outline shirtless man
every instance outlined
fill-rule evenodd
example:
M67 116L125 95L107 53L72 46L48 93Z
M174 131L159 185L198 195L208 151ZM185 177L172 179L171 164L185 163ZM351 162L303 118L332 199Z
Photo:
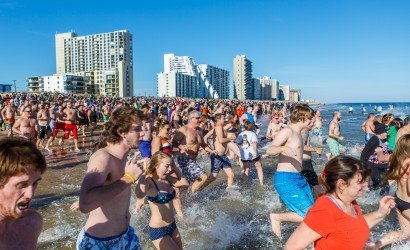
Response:
M321 112L320 110L316 110L315 113L315 122L312 130L313 134L314 135L318 137L318 140L322 145L323 141L322 134L323 120L321 116Z
M31 107L30 106L26 106L24 110L22 112L22 116L16 122L13 126L13 132L20 135L21 137L31 141L34 142L36 141L36 119L33 119L31 115L32 111Z
M2 112L1 113L4 122L8 131L8 137L13 137L13 129L12 129L15 122L15 116L17 112L17 111L12 100L10 100L7 104L7 106L3 108Z
M48 133L48 136L51 131L50 127L49 125L50 121L49 104L41 104L39 110L37 114L38 126L38 134L37 147L39 148L44 146L43 143L46 136Z
M214 133L214 140L215 154L211 154L210 159L211 157L211 173L208 177L206 183L203 187L208 185L215 180L221 169L223 169L227 175L228 181L227 186L229 187L233 185L234 181L234 174L232 170L231 162L227 156L228 148L227 143L235 141L236 137L235 135L231 135L228 139L226 130L224 129L225 123L225 115L221 113L215 114L215 125L213 135Z
M131 194L131 184L135 183L139 178L143 171L141 167L137 165L135 158L130 160L126 159L131 148L137 148L140 140L144 135L141 129L141 122L134 108L127 108L123 107L117 109L108 123L111 123L102 134L103 138L98 150L89 159L87 172L82 183L79 198L79 210L87 215L88 212L88 218L84 227L79 234L77 241L77 249L141 249L139 240L130 224L130 214L129 210Z
M363 123L361 127L364 133L365 131L365 134L366 132L365 139L366 144L375 133L375 128L374 123L376 119L376 117L374 113L370 113L368 116L367 120Z
M179 148L179 155L177 158L177 162L182 169L182 173L186 178L192 185L191 189L192 193L195 193L203 186L207 179L207 175L202 167L197 163L196 158L198 154L201 147L207 152L217 154L217 151L212 150L204 141L202 133L198 129L199 121L201 117L198 111L193 110L188 113L188 124L184 126L177 130L173 138L172 145Z
M280 118L278 114L277 113L273 113L273 114L267 129L266 136L268 138L272 141L276 138L275 137L277 134L282 128L283 124L280 123Z
M344 136L341 136L340 129L339 121L340 121L342 117L340 112L336 110L333 114L333 118L329 125L329 132L327 141L330 151L331 152L326 154L327 159L330 160L331 157L334 157L340 155L340 153L344 153L346 149L345 148L340 142L344 140Z
M178 129L180 127L181 115L181 106L179 105L177 105L175 109L172 113L170 119L171 119L171 123L175 129Z
M281 199L291 212L285 213L271 213L270 218L273 232L279 237L281 237L281 222L286 221L298 223L302 222L307 212L314 203L314 199L313 194L306 180L300 173L302 169L302 160L304 145L301 133L302 129L307 129L312 125L312 121L314 114L313 110L307 105L297 105L291 110L290 119L290 125L284 128L276 135L275 139L269 146L267 150L268 155L279 155L279 160L277 169L274 175L274 186Z
M76 123L77 123L78 112L79 111L72 107L73 106L71 101L70 101L68 102L67 103L67 107L63 112L64 127L64 132L69 134L71 132L73 133L74 145L74 151L76 152L80 152L80 150L78 147L78 132Z
M108 101L107 101L103 107L102 105L102 110L101 108L103 115L103 119L104 123L108 122L109 120L109 119L111 112L111 107Z
M0 249L37 249L37 243L43 224L42 216L34 210L30 209L30 203L35 194L36 189L42 175L46 169L46 162L44 157L32 142L21 139L5 138L0 140L0 161L2 165L0 169Z
M50 117L51 119L50 128L52 124L53 125L51 137L48 140L45 147L45 150L50 151L49 147L52 143L56 137L60 129L64 131L65 131L64 114L64 110L63 106L59 106L57 111L51 110L50 111ZM61 140L66 139L68 139L68 133L64 133L63 138L62 136ZM54 118L54 123L53 121Z
M144 135L142 139L139 144L139 148L138 148L142 158L150 158L152 154L151 155L151 150L152 130L152 125L150 121L150 118L146 115L145 114L142 118L142 124L141 128Z

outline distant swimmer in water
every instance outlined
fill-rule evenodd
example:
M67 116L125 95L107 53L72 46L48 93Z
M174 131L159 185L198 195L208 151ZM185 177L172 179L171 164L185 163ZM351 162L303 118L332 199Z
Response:
M354 112L354 110L352 106L351 105L348 109L348 113L351 114L355 113Z

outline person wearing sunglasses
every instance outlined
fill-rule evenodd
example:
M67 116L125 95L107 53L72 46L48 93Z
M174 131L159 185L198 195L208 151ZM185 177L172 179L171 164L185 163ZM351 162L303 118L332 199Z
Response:
M26 106L28 107L25 107L22 113L22 115L16 122L13 126L13 132L19 135L23 138L27 139L34 142L36 141L37 134L36 127L36 119L32 118L32 110L30 106Z

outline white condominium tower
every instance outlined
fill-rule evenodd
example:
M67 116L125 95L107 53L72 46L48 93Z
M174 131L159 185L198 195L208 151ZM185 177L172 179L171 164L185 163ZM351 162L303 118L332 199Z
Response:
M173 54L164 54L164 72L162 72L157 75L158 87L158 96L177 97L206 98L229 98L229 71L212 66L204 64L198 65L191 57L185 56L176 56Z
M254 99L254 86L252 78L252 62L247 59L245 55L237 55L233 60L233 77L234 97L235 99L244 100L250 100Z
M260 82L262 86L262 94L261 99L264 100L278 100L279 86L279 82L275 79L270 79L272 78L268 76L264 76L260 78Z
M126 30L121 30L112 32L92 35L80 36L73 32L62 33L55 35L56 49L56 59L57 75L72 74L86 76L90 77L90 83L87 87L88 93L100 94L110 96L128 97L133 95L133 68L132 45L132 35Z

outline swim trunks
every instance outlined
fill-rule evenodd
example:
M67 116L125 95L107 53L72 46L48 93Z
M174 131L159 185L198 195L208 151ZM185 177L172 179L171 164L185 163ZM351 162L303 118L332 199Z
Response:
M296 213L304 218L308 210L312 207L314 203L314 199L312 191L308 183L305 179L300 173L294 172L287 172L277 171L274 175L274 186L281 199L288 209Z
M167 226L166 226L158 228L155 228L148 226L148 231L149 237L151 240L152 241L160 239L166 236L172 236L173 233L177 228L175 221Z
M368 132L365 136L365 142L367 143L374 134L369 134Z
M140 143L139 148L138 148L141 154L141 157L146 158L150 158L151 156L151 142L149 141L140 141Z
M39 128L38 139L44 139L47 134L49 136L51 133L51 128L48 126L39 125Z
M73 137L74 139L78 139L78 132L77 125L75 124L69 124L65 123L64 128L65 134L68 130L68 135L70 131L73 133Z
M327 140L327 143L329 147L331 153L333 157L339 156L341 151L345 151L345 148L341 143L334 139L329 137Z
M214 173L219 173L220 170L224 168L231 168L231 163L229 159L226 155L222 155L222 156L212 154L210 157L211 159L211 172Z
M314 136L322 136L322 129L320 128L315 127L312 131Z
M205 174L205 170L199 165L195 159L191 159L187 157L182 156L178 156L177 158L177 162L181 168L182 170L182 174L185 176L189 183L195 182L197 180L203 175Z
M142 249L140 245L139 237L135 233L133 227L128 227L127 231L121 235L102 238L92 236L85 232L84 227L80 232L77 239L77 250L91 250L110 249L119 250L121 249L138 250Z
M6 126L7 130L11 130L15 122L15 119L13 118L5 118L4 122Z
M103 119L104 123L108 122L109 120L109 115L104 115L103 113Z

